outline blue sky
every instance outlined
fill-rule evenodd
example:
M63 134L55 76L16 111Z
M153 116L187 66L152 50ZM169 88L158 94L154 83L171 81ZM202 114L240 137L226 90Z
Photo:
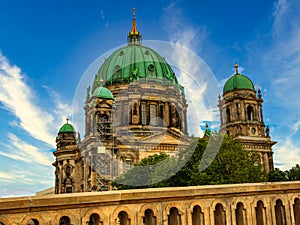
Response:
M220 86L234 73L233 65L237 62L240 66L240 72L250 77L256 86L262 89L264 101L264 122L270 126L272 139L279 142L274 148L275 166L285 170L300 162L300 75L300 2L296 0L240 1L235 0L223 1L171 1L167 0L155 1L17 1L8 1L0 0L0 6L0 141L0 196L15 196L31 194L54 185L54 169L50 164L55 160L51 153L55 147L55 137L59 128L65 121L66 116L72 118L72 105L78 83L88 67L100 56L116 47L126 44L126 38L131 26L131 11L134 6L137 10L137 25L145 40L163 41L180 44L195 53L208 67ZM214 124L218 119L217 115L205 115L205 109L200 107L195 109L204 113L203 120L207 120ZM202 98L205 92L194 93L193 98ZM195 66L178 60L175 65ZM215 99L221 92L214 89ZM209 90L210 84L204 89Z

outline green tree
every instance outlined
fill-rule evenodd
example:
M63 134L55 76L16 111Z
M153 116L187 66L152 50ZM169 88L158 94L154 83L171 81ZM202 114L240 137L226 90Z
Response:
M184 150L179 152L176 157L169 157L165 154L154 155L144 159L131 170L116 179L114 184L120 189L134 188L140 186L140 188L151 187L186 186L190 186L210 184L248 183L265 181L265 176L260 161L260 157L258 153L245 151L241 144L236 142L232 136L225 135L221 146L217 144L223 137L216 133L212 133L210 142L208 138L192 139L191 144ZM146 185L136 185L137 180L141 181ZM141 166L148 168L144 171L138 168ZM130 182L130 186L126 185Z
M205 171L211 178L210 183L213 184L218 184L241 183L253 183L258 182L265 181L265 175L263 171L262 166L260 162L260 157L258 153L254 152L249 152L243 149L243 147L240 143L236 142L232 136L225 135L222 145L215 159Z
M297 164L289 170L286 171L286 174L288 178L288 180L293 181L300 180L300 168L299 164Z
M288 181L287 173L277 168L275 168L275 169L269 172L267 176L267 178L269 182L284 181Z

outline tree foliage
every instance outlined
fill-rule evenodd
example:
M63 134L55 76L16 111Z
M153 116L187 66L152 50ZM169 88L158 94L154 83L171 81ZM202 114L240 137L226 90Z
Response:
M215 141L209 142L207 138L193 139L190 144L186 149L181 151L174 157L170 157L163 153L150 156L144 159L139 163L135 167L116 179L113 184L119 189L155 187L190 186L212 184L245 183L265 181L265 175L262 169L259 155L254 152L250 153L243 149L241 144L236 142L233 137L226 135L220 147L216 144L221 138L220 134L215 133L210 136Z
M276 168L272 171L269 172L268 177L268 181L272 182L279 181L293 181L300 180L300 168L299 164L296 164L295 166L290 169L285 171L281 171L280 169Z

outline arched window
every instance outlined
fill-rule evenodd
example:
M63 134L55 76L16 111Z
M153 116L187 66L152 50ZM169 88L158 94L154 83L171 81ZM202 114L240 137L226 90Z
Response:
M222 204L218 203L215 207L214 216L215 225L226 225L226 216L225 211Z
M239 103L236 103L236 110L237 120L241 119L240 118L240 114Z
M150 209L149 209L145 210L145 211L143 219L143 225L156 225L156 217L154 215L153 211Z
M299 198L295 198L293 206L294 215L295 225L300 225L300 202Z
M70 225L71 223L71 221L69 217L68 216L64 216L62 217L61 217L59 221L59 225Z
M97 213L93 213L90 217L88 223L88 225L103 225L103 223L100 219L100 217Z
M142 125L146 125L147 123L147 107L145 102L142 102L141 105L141 121Z
M252 106L248 106L247 109L247 119L249 120L253 120L253 107Z
M172 207L170 210L170 212L168 218L168 225L181 225L181 217L179 213L177 208L176 207Z
M132 168L133 164L133 160L131 156L129 155L127 155L124 159L124 171L126 171Z
M157 105L155 104L150 104L150 125L155 126L157 125Z
M197 205L193 207L192 218L192 225L204 225L204 213L202 211L200 206Z
M130 218L129 220L127 212L123 211L122 211L118 214L119 224L122 225L130 225Z
M256 218L256 224L259 225L264 225L265 223L265 209L264 205L262 201L258 201L257 204L256 208L255 206Z
M239 202L239 204L238 202L235 210L236 221L236 225L246 225L245 220L246 218L245 211L243 203Z
M231 120L230 109L228 108L226 108L226 121L228 124Z
M66 176L70 176L71 174L71 167L72 166L68 165L66 167Z
M283 205L282 201L279 199L277 200L276 201L275 209L276 225L286 225L286 221L285 208Z
M33 219L28 220L27 225L39 225L39 221L37 219L31 218Z

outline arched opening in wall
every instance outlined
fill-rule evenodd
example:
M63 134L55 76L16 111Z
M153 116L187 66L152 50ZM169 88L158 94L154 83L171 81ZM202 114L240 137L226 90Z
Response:
M150 119L149 124L153 126L156 126L157 124L157 105L155 104L150 104Z
M170 212L168 218L168 225L181 225L181 217L177 208L176 207L172 207L170 210Z
M249 120L253 120L253 107L252 106L248 106L247 109L247 119Z
M300 200L299 198L295 198L293 206L294 215L295 225L300 225Z
M226 121L228 124L231 120L230 109L228 108L226 108Z
M119 223L121 225L130 225L130 218L129 220L127 212L123 211L121 211L121 213L120 211L118 215Z
M128 156L124 157L124 170L125 172L131 169L133 165L133 160L131 156L130 155L126 155Z
M262 201L258 201L257 204L256 208L255 206L256 220L256 225L264 225L265 223L265 217L266 213L265 210L266 210Z
M72 178L68 177L66 179L65 177L64 183L65 189L65 193L72 193L73 191L73 186L74 180L73 182Z
M285 207L284 207L282 202L279 198L277 201L276 199L275 211L276 225L286 225L286 218Z
M61 217L59 221L59 225L71 225L71 221L69 217L68 216L65 216Z
M87 224L88 225L103 225L103 223L100 219L100 217L97 213L93 213L93 215L92 213Z
M29 220L28 221L26 225L39 225L39 221L36 219L33 218Z
M204 213L202 211L200 206L197 205L193 207L192 218L192 225L204 225Z
M237 120L241 119L240 118L240 114L239 103L236 103L236 110Z
M215 207L214 216L215 225L226 225L226 214L222 204L218 203Z
M245 222L246 216L246 212L244 206L242 202L241 202L237 203L237 205L235 211L236 221L236 225L246 225L246 220Z
M145 209L143 220L143 225L156 225L156 217L154 215L153 211L151 209L147 209L146 211Z

